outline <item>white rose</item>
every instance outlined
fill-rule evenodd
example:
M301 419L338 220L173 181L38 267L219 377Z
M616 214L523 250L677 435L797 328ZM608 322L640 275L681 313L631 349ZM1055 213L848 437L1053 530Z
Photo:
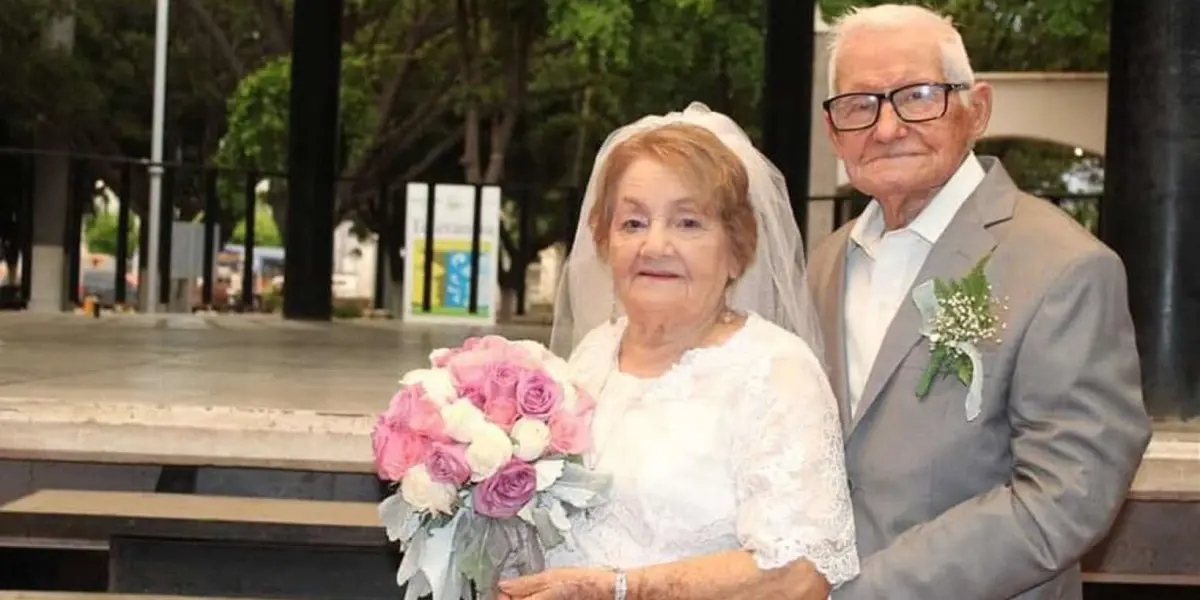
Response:
M450 354L453 350L449 348L440 348L432 351L429 356L429 361L436 364L440 359Z
M563 394L562 409L570 413L574 414L578 413L578 393L574 385L569 382L562 385Z
M553 356L544 345L532 340L519 340L512 343L520 348L524 349L532 358L540 362L545 360L548 357Z
M401 495L404 501L417 510L426 510L437 513L450 514L453 504L457 497L457 490L453 485L434 481L424 465L418 465L408 470L401 481Z
M553 355L548 355L542 366L550 377L557 383L565 387L570 383L570 371L568 363L560 357Z
M485 415L468 399L462 398L441 408L441 414L444 424L444 430L447 435L456 441L464 443L468 443L472 441L478 428L486 424Z
M522 418L515 423L511 432L511 436L516 445L515 456L523 461L530 462L537 460L545 452L550 440L550 431L547 425L540 420Z
M452 378L449 372L443 369L416 369L405 374L400 383L406 386L421 385L425 391L428 398L440 407L457 399L458 395Z
M466 451L466 457L468 464L472 471L473 480L480 481L492 475L512 458L514 449L512 441L502 428L492 423L486 422L475 429L473 438Z

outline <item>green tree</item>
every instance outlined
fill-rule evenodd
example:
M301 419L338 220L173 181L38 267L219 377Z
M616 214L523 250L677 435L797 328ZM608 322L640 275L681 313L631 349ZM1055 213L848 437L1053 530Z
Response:
M84 226L84 236L89 253L116 256L119 245L118 236L118 216L107 212L98 212L86 216ZM137 225L131 221L126 244L126 256L132 256L136 250L139 237L139 230Z
M270 60L240 81L228 103L229 126L213 159L216 165L232 170L223 173L218 179L218 190L223 208L237 219L243 219L245 211L244 193L246 172L252 171L271 179L270 191L267 195L267 203L276 219L276 232L284 232L286 218L286 180L281 176L287 171L291 57L284 55ZM364 56L350 54L348 50L344 56L339 105L343 146L349 150L345 160L354 161L359 157L369 139L365 133L373 127L373 118Z
M951 17L961 33L976 71L1102 71L1107 68L1108 52L1108 30L1111 0L1040 0L1036 2L1025 0L930 0L903 2L899 3L923 5ZM819 0L822 12L829 21L857 6L870 6L894 2L898 0Z
M272 214L271 209L265 202L259 201L256 205L254 220L254 243L256 247L282 247L283 239L277 226L276 221ZM236 244L246 244L246 222L243 218L236 225L229 240Z

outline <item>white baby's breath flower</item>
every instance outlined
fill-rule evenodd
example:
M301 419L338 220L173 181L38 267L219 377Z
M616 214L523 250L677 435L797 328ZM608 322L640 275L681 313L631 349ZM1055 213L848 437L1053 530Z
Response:
M514 449L512 441L502 428L492 423L486 422L474 430L474 436L466 451L467 462L472 471L472 480L480 481L492 475L512 458Z
M416 369L405 374L400 383L406 386L421 385L425 391L428 398L440 407L457 399L458 394L451 376L449 372L443 369Z
M400 485L402 499L416 510L427 510L435 513L450 514L454 502L457 496L457 489L451 484L434 481L424 465L418 465L408 470L402 479Z
M535 419L522 418L515 423L511 431L511 436L516 445L515 456L526 462L531 462L541 457L549 445L550 437L549 427L543 422Z
M442 407L441 414L444 424L445 433L451 438L458 442L469 443L474 439L476 431L486 423L485 415L474 404L470 399L461 398Z

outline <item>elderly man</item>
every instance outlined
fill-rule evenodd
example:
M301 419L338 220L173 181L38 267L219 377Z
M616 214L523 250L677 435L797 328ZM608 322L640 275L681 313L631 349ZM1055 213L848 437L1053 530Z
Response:
M920 600L1081 599L1080 559L1111 527L1151 433L1141 397L1139 364L1122 263L1114 253L1048 202L1019 191L996 158L974 156L971 144L987 129L992 97L988 84L975 81L961 38L949 21L920 7L887 5L855 11L836 25L830 66L832 96L824 104L827 130L855 188L873 197L863 214L816 247L809 267L826 338L827 361L841 405L862 575L834 592L834 600Z

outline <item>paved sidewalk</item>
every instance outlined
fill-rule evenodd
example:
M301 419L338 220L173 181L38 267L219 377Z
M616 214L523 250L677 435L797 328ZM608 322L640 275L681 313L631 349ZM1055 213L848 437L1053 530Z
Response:
M376 414L386 406L403 372L426 365L430 351L492 330L464 327L404 325L396 321L294 322L269 316L247 315L162 316L116 315L98 319L77 315L0 314L0 459L81 461L115 464L197 464L352 472L370 471L370 431ZM507 326L493 331L504 336L545 341L550 333L545 326Z

